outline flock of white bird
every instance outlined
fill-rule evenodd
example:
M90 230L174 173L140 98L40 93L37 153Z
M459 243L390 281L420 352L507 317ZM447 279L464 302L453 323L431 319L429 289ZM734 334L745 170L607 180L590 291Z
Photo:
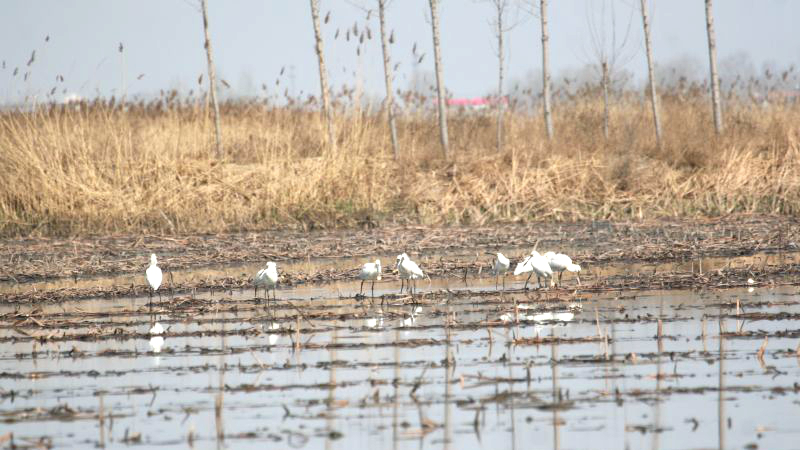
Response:
M570 257L562 253L546 252L543 256L534 250L517 265L513 272L514 277L529 272L524 288L526 289L532 276L536 275L538 288L543 288L541 279L550 280L550 286L561 286L561 280L564 271L575 273L579 285L581 280L577 275L581 270L580 266L573 263ZM395 268L401 281L400 294L405 287L412 296L416 288L416 280L427 277L419 266L405 252L397 256ZM269 289L273 290L273 299L277 301L276 288L279 278L276 262L269 261L253 278L254 293L257 298L259 286L265 290L266 299L269 300ZM373 298L375 281L381 281L382 269L380 259L363 264L358 276L361 281L360 295L363 295L364 281L371 281L371 289ZM158 261L155 254L151 254L151 262L146 271L146 278L151 289L150 296L157 292L160 297L159 288L163 279L162 271L158 266ZM496 278L496 289L501 276L503 281L503 289L505 289L505 279L512 263L504 254L497 252L491 267ZM553 273L558 273L558 282L557 284Z
M570 257L561 253L548 252L543 255L534 250L517 265L513 273L515 276L529 273L525 283L525 289L532 276L536 274L538 287L542 288L541 279L550 279L550 286L556 286L554 273L558 273L558 286L564 271L575 273L579 285L581 280L576 274L581 271L580 266L573 263ZM395 268L401 281L400 294L405 287L412 296L416 289L416 280L427 277L421 268L405 252L397 256ZM277 301L276 288L279 278L277 263L270 261L253 278L255 293L257 298L259 286L265 290L265 297L269 302L269 289L273 290L273 299ZM371 281L371 291L374 298L374 283L381 280L382 270L380 259L363 264L358 276L361 282L359 295L363 295L364 282ZM150 264L146 271L146 278L149 285L151 299L155 292L160 296L159 288L163 280L162 270L158 266L156 254L151 254ZM496 278L496 289L498 288L499 278L503 278L503 289L505 289L505 280L511 265L510 259L498 251L492 264L492 271ZM168 331L157 321L149 330L151 351L159 354L164 344L163 335ZM535 321L568 321L572 319L573 312L558 314L546 313L530 317ZM411 326L414 322L416 315L422 311L418 306L408 318L404 319L403 326ZM382 326L383 319L373 318L366 325L372 327ZM277 338L278 334L271 334L270 338L271 346ZM500 320L511 321L510 317L507 313Z

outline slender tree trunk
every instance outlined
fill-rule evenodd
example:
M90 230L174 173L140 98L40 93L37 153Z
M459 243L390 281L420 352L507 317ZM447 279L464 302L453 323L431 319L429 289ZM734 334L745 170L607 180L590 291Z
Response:
M385 78L386 94L385 106L387 110L390 132L394 158L397 159L399 155L397 137L393 99L393 89L392 84L393 74L391 70L390 54L388 38L386 33L385 18L385 10L386 0L378 0L380 28Z
M329 144L331 149L336 148L335 133L333 122L333 115L330 104L329 91L328 76L325 63L323 39L321 29L319 15L319 0L310 0L311 11L314 31L315 35L315 48L318 60L321 94L323 105L323 115L326 121L328 138Z
M540 0L541 35L542 47L543 92L543 100L544 118L548 140L553 138L553 127L551 113L551 100L550 85L549 62L549 37L547 25L547 0Z
M125 74L126 69L124 48L121 42L119 46L119 51L121 59L121 68L122 66L121 75L121 96L120 109L124 111L125 110L126 96L127 92Z
M503 116L504 112L503 95L504 69L503 27L504 5L497 3L497 26L498 48L498 60L499 64L498 69L497 119L497 129L496 144L498 153L502 152L503 136Z
M602 62L601 66L602 70L601 86L602 86L604 106L603 121L603 133L606 140L609 138L609 98L608 94L609 82L609 73L608 66L607 62Z
M651 40L647 6L647 0L641 0L641 6L645 43L648 69L649 87L651 102L657 145L660 148L662 144L662 133L655 76L654 73L654 65Z
M224 154L221 136L220 115L216 90L216 77L212 49L209 32L209 26L207 10L207 0L201 0L201 5L202 11L205 42L205 48L207 56L208 68L208 73L210 88L210 93L214 114L216 141L216 158L222 158Z
M721 107L720 91L718 74L717 69L715 32L714 33L713 21L712 0L705 0L706 21L707 27L708 45L710 66L711 88L713 115L716 134L721 134L724 128Z
M437 86L438 108L440 135L441 144L445 160L449 159L449 146L445 98L445 91L442 70L439 31L439 25L438 0L429 0L431 12L433 38L435 67Z

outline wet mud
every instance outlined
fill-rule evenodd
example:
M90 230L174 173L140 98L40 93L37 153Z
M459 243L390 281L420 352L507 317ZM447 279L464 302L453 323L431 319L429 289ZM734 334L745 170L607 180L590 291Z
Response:
M336 254L332 239L318 257L277 259L283 275L274 301L255 294L249 280L265 256L255 252L240 260L199 263L200 250L189 250L189 256L163 251L163 261L178 261L167 274L160 296L148 296L139 259L152 249L119 250L130 243L125 237L105 250L93 246L70 255L33 246L32 256L13 256L23 267L0 287L0 448L113 448L133 446L172 448L444 448L791 448L800 438L797 410L800 400L800 255L793 250L792 224L764 228L761 221L758 230L738 237L718 223L696 225L694 244L665 253L671 239L679 240L678 231L629 231L642 250L621 246L626 232L614 224L606 242L589 244L589 237L554 241L566 228L538 241L539 248L571 251L583 269L580 280L565 273L563 286L544 289L509 275L504 284L489 273L487 250L501 249L514 259L529 251L537 239L518 247L494 246L495 237L473 234L468 246L444 247L445 236L432 238L416 258L432 278L418 281L414 295L402 292L391 268L375 287L375 297L354 278L357 265L377 255L390 259L400 243L368 243L349 254ZM105 253L115 272L94 271L78 264L78 257ZM37 277L48 265L59 263L80 276ZM166 330L161 335L150 334L156 322ZM383 244L382 253L365 254Z

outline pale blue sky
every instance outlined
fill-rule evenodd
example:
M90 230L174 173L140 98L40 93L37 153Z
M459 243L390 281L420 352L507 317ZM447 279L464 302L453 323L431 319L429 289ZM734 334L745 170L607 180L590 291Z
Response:
M0 58L6 65L0 72L0 103L18 101L27 94L42 98L56 83L57 74L65 78L57 87L89 98L97 93L107 96L120 91L124 74L127 95L150 95L163 88L195 89L198 75L206 71L201 19L196 0L74 0L14 0L5 2L0 19ZM272 94L282 66L288 67L279 89L292 85L295 93L319 93L308 0L209 0L211 30L218 71L238 94L266 84ZM765 63L785 67L800 61L800 45L794 23L800 15L800 2L787 0L718 0L715 7L718 48L721 61L746 52L757 69ZM476 96L491 92L496 86L497 61L493 35L488 23L493 13L490 3L467 0L443 0L441 7L442 45L446 86L456 96ZM656 0L650 2L655 56L661 63L685 57L707 64L703 0ZM598 17L601 1L561 0L550 3L551 54L554 73L591 62L592 50L587 17ZM392 60L401 63L396 82L399 87L407 86L413 66L411 48L415 41L425 57L419 69L432 71L433 63L427 0L393 0L386 14L389 27L395 30L396 42L392 47ZM352 4L375 6L376 0L321 0L322 15L331 10L331 20L324 28L329 69L335 87L354 83L358 61L353 40L332 39L336 30L365 24L365 13ZM509 78L520 78L540 67L539 20L512 10L520 23L507 35ZM382 68L376 13L368 22L374 36L365 49L362 74L367 91L382 95ZM630 57L624 68L642 77L645 67L640 16L634 11L629 49ZM623 28L638 0L615 0L618 28ZM125 47L125 67L116 48L121 41ZM34 48L37 56L31 66L26 65ZM17 77L11 76L15 67L20 67ZM22 78L29 71L28 81Z

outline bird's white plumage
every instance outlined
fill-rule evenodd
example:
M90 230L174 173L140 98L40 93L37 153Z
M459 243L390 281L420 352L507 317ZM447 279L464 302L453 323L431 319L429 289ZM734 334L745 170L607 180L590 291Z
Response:
M517 264L513 273L515 276L533 271L532 265L530 263L530 255L522 261Z
M527 320L531 320L535 322L567 322L572 321L574 317L574 313L569 311L565 312L546 312L526 317Z
M264 268L259 271L254 279L254 285L259 286L263 286L267 288L273 288L277 283L278 279L278 275L277 266L275 262L267 262Z
M416 263L409 258L407 254L403 253L397 257L397 269L399 273L401 278L414 280L415 279L420 279L424 278L424 273Z
M155 254L151 254L151 261L150 265L146 271L146 277L147 281L153 291L157 291L160 286L162 282L163 277L161 269L157 265L157 258Z
M150 336L151 335L160 335L164 333L165 331L164 327L158 322L156 322L151 328L149 331Z
M382 269L380 260L378 258L375 262L371 263L365 263L362 268L358 276L358 278L365 281L376 280L381 281L381 273Z
M552 277L553 273L552 269L549 264L546 258L538 253L537 251L533 251L531 255L531 262L533 270L537 275L543 277L547 278Z
M510 260L506 256L499 252L498 252L492 266L493 272L496 276L499 275L503 275L509 270L510 266Z
M523 273L534 272L539 277L547 278L552 277L553 272L546 258L534 250L526 259L517 264L513 275L518 275Z
M547 252L544 256L546 257L551 268L553 272L560 272L567 271L575 273L582 271L579 265L573 263L571 258L568 255L560 253L557 254L553 252Z

